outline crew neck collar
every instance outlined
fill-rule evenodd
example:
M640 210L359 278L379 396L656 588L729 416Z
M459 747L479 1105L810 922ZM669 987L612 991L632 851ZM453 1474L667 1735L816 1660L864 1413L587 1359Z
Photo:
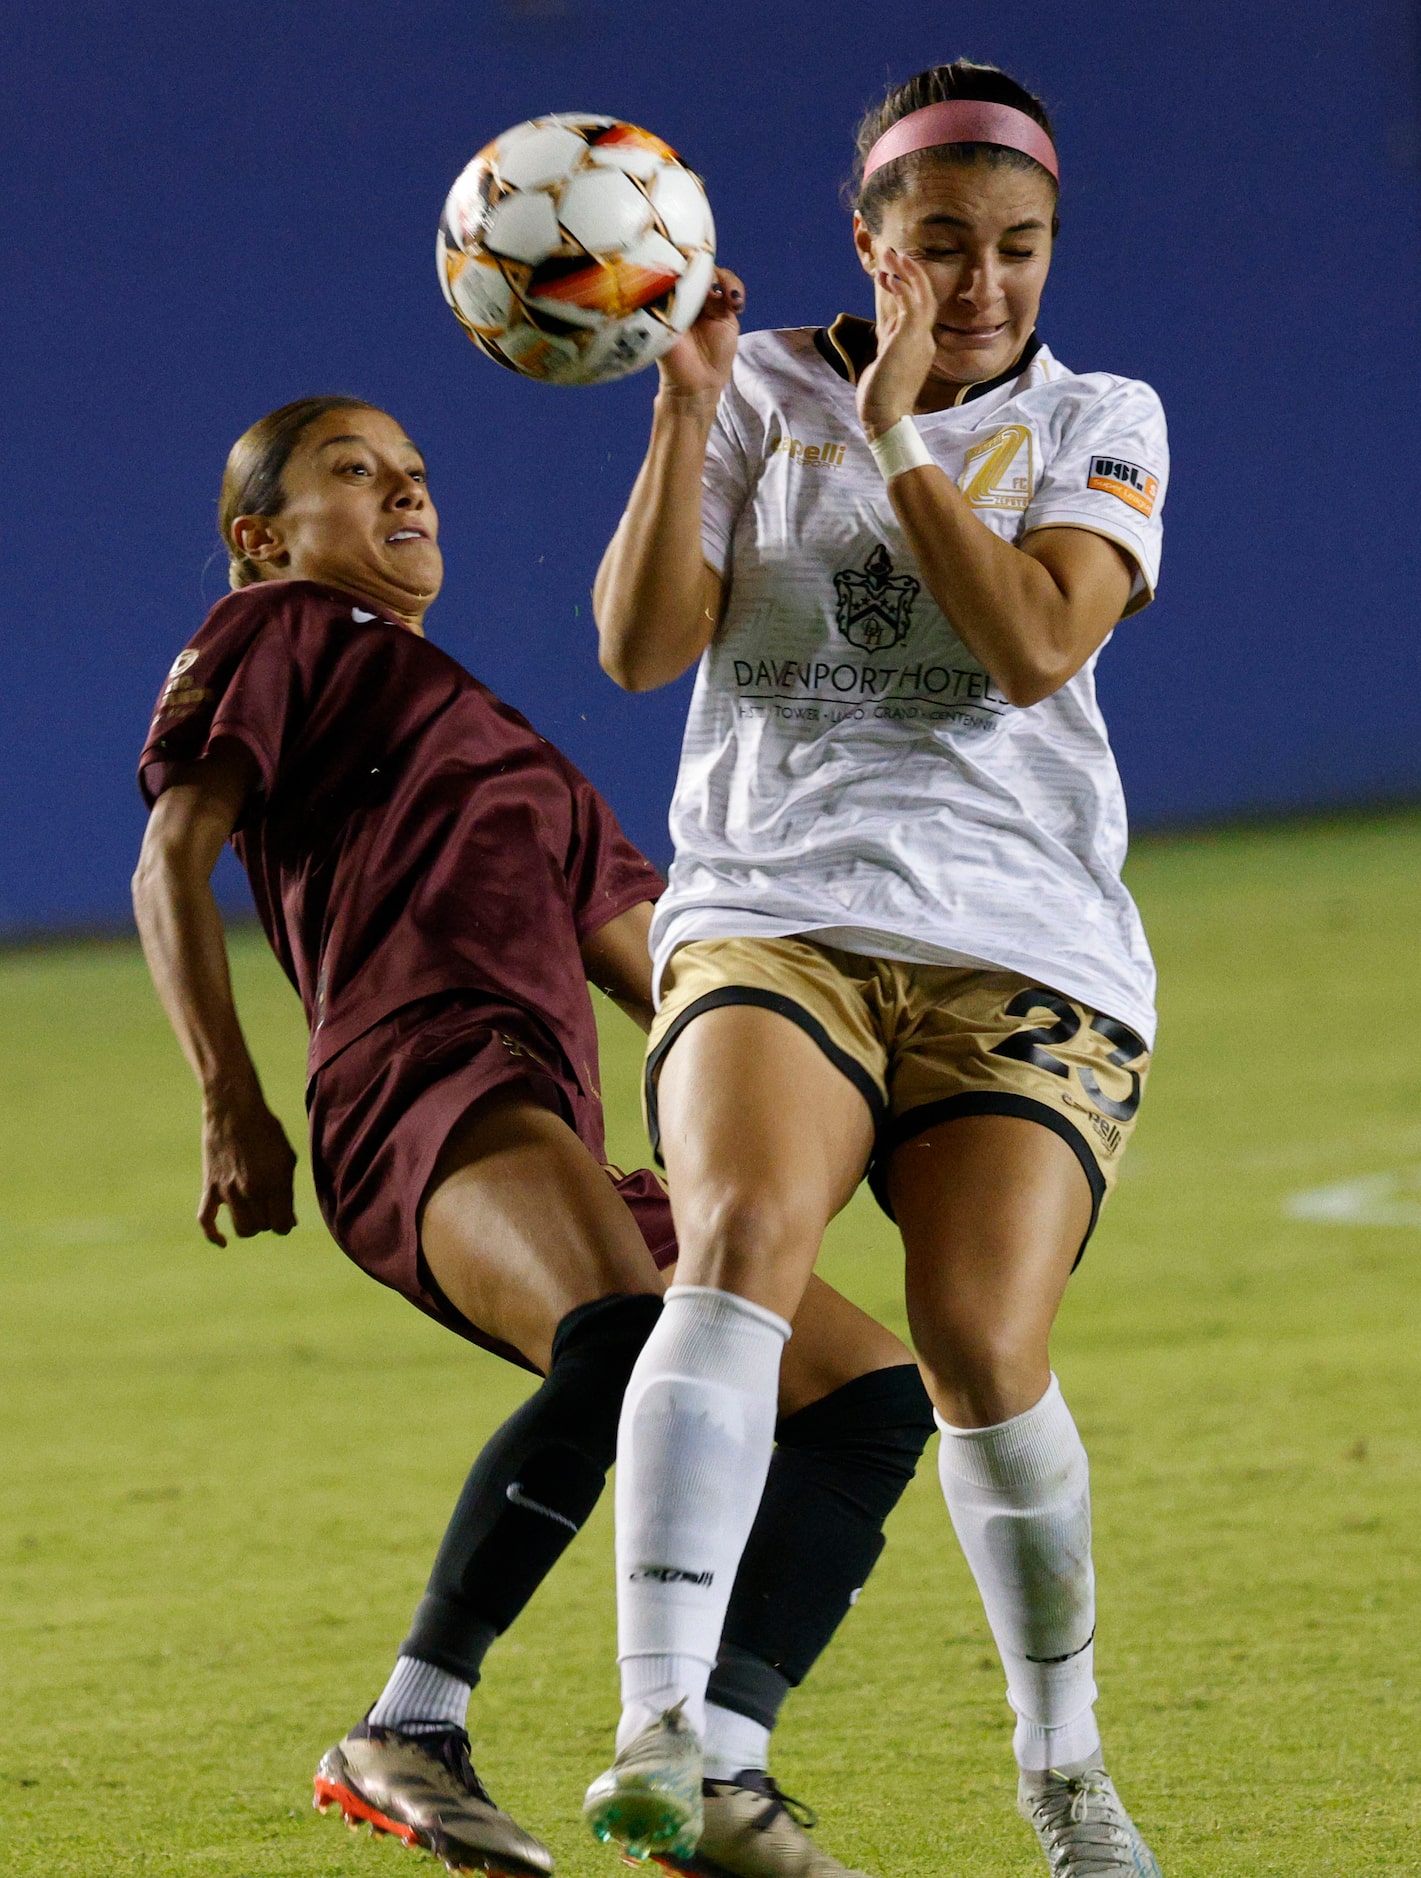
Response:
M838 376L853 387L876 355L877 335L874 322L857 316L842 313L827 327L817 329L813 336L816 349ZM999 374L989 380L962 387L949 409L958 408L999 388L1021 375L1042 349L1043 343L1034 329L1017 358Z

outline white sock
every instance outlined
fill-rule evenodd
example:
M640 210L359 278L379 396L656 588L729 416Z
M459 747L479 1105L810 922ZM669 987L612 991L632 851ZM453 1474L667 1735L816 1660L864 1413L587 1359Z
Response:
M1018 1717L1013 1743L1019 1766L1031 1772L1087 1760L1099 1750L1100 1738L1094 1715L1093 1638L1095 1622L1088 1461L1054 1374L1047 1392L1032 1409L1004 1423L981 1429L957 1429L937 1418L940 1431L939 1474L954 1528L977 1584L1006 1673L1008 1701Z
M771 1729L749 1717L708 1701L705 1708L704 1773L708 1779L729 1780L747 1769L767 1771Z
M464 1727L472 1685L424 1660L402 1655L367 1720L374 1725L396 1728L406 1733L427 1733L451 1727Z
M663 1311L634 1368L621 1411L615 1496L619 1647L624 1707L617 1739L618 1750L667 1708L684 1701L684 1718L700 1737L705 1733L705 1694L738 1564L757 1510L772 1454L780 1357L791 1326L773 1312L733 1294L706 1287L674 1286L667 1291Z

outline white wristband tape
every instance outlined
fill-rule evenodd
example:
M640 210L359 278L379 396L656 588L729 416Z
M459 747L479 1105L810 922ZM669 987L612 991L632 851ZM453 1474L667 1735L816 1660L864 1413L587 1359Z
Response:
M934 461L918 431L911 416L905 416L887 431L869 442L875 461L886 483L890 483L898 476L912 469L931 465Z

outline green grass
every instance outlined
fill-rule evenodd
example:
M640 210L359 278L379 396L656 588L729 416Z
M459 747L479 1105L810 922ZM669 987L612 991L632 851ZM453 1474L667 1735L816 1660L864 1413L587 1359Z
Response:
M196 1098L130 945L113 943L0 956L0 1414L0 1868L15 1874L362 1878L431 1868L387 1842L354 1841L308 1806L312 1764L379 1688L470 1456L527 1387L525 1378L464 1347L350 1268L323 1233L309 1191L293 1238L211 1250L196 1236ZM1055 1356L1093 1457L1102 1612L1098 1665L1112 1766L1171 1877L1411 1873L1416 1870L1420 1425L1416 1331L1421 1275L1417 1195L1386 1224L1313 1223L1285 1211L1296 1192L1421 1167L1421 1053L1416 936L1421 930L1421 818L1394 818L1146 843L1130 869L1161 961L1164 1021L1157 1067L1125 1176L1064 1309ZM1034 1874L1038 1855L1012 1812L1008 1720L984 1625L927 1467L892 1523L888 1554L834 1648L785 1714L777 1771L820 1808L826 1843L880 1878ZM478 1759L499 1798L550 1841L570 1878L617 1870L576 1821L582 1786L605 1762L615 1702L607 1507L492 1661L473 1711ZM299 1128L303 1034L294 1002L257 940L234 945L240 1001L276 1107ZM835 1228L823 1269L850 1294L901 1326L899 1259L887 1224L862 1195ZM628 1166L644 1157L634 1099L637 1037L614 1012L605 1027L612 1152Z

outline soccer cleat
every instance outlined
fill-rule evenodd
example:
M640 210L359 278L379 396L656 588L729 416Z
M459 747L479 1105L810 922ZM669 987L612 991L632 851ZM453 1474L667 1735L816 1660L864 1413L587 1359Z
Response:
M336 1805L352 1830L367 1821L375 1833L389 1834L442 1858L452 1872L483 1872L494 1878L547 1878L554 1868L550 1851L495 1805L470 1764L468 1734L456 1728L412 1735L362 1722L324 1755L314 1778L314 1806L323 1813Z
M865 1878L864 1874L853 1872L816 1845L809 1833L817 1821L812 1810L781 1792L776 1782L762 1770L743 1770L731 1780L705 1780L703 1789L704 1827L697 1847L690 1859L656 1858L663 1868L688 1878Z
M588 1787L582 1811L595 1836L604 1842L619 1841L630 1861L667 1857L687 1859L695 1849L703 1826L702 1785L703 1759L701 1742L685 1720L680 1702L643 1730L617 1756L612 1766Z
M1034 1827L1048 1861L1052 1878L1163 1878L1158 1862L1129 1817L1108 1774L1097 1760L1064 1769L1020 1774L1017 1810Z

